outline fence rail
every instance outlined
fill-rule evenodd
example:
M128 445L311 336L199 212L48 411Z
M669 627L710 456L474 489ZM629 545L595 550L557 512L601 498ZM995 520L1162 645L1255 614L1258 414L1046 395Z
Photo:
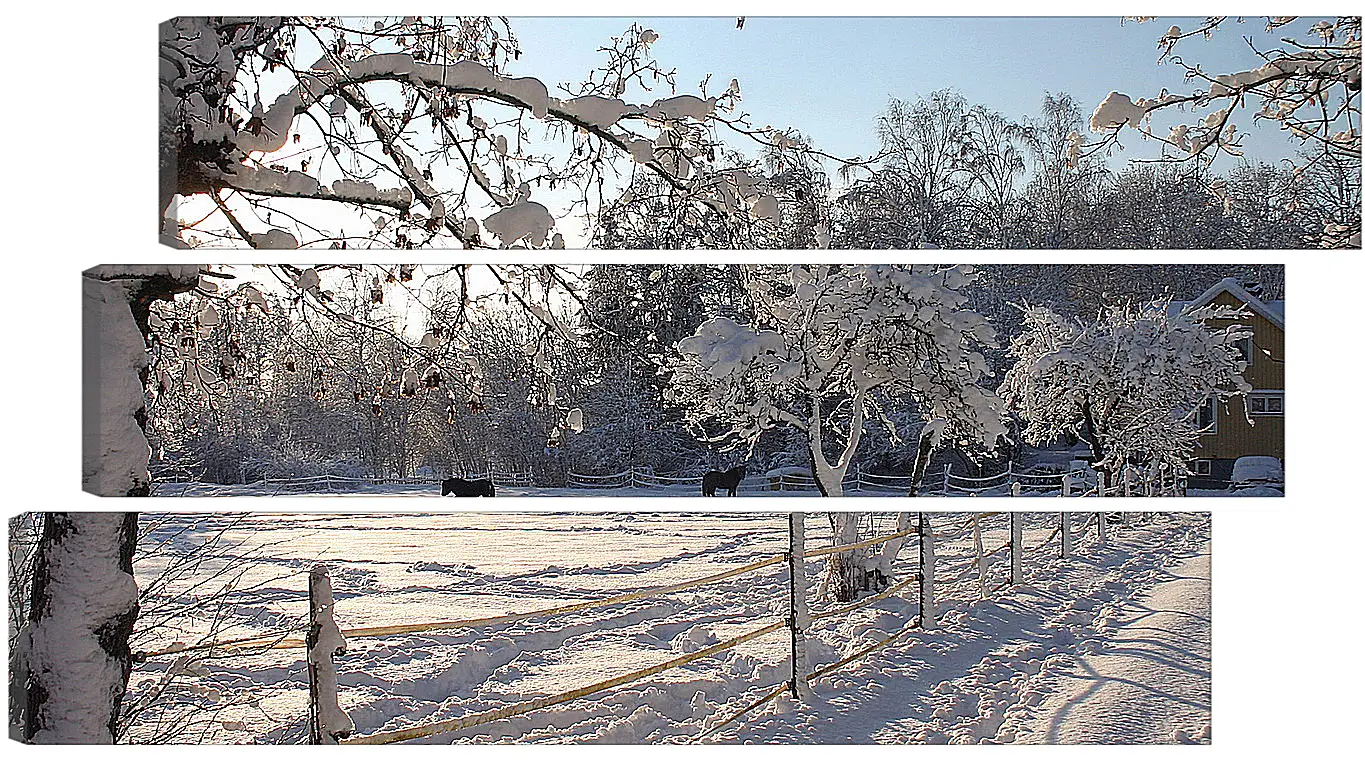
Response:
M1188 473L1163 469L1153 473L1127 468L1115 474L1116 481L1111 485L1100 484L1098 476L1089 479L1079 470L1055 473L1016 470L1011 461L1003 472L980 477L954 474L950 463L941 469L926 473L916 484L915 477L873 473L856 467L843 479L844 492L861 492L907 494L913 489L921 496L981 495L985 494L1018 495L1059 492L1063 495L1086 496L1167 496L1184 495L1188 482ZM662 476L644 468L631 468L619 472L597 475L568 471L567 487L587 489L670 488L681 485L701 485L702 476ZM738 487L747 491L815 491L819 487L811 476L793 475L747 476Z
M329 494L359 491L371 486L385 485L440 488L441 478L416 476L402 477L365 477L334 475L318 475L301 477L271 478L240 484L222 485L191 480L182 482L157 481L156 486L181 485L180 496L193 492L197 495L247 495ZM465 474L464 479L473 480L490 479L497 487L535 488L533 476L528 472L492 472Z

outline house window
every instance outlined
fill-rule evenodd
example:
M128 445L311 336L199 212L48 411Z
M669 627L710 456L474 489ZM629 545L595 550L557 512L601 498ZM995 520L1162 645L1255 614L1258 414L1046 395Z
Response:
M1201 477L1207 477L1212 475L1212 462L1208 459L1195 459L1190 461L1190 470L1193 475Z
M1197 410L1195 414L1196 427L1208 434L1215 434L1217 431L1217 403L1215 398L1208 398Z
M1254 360L1253 352L1255 348L1253 338L1247 337L1236 341L1235 345L1241 357L1246 363L1247 367L1250 368Z
M1284 416L1284 396L1282 391L1275 392L1252 392L1248 400L1249 404L1248 413L1252 416Z

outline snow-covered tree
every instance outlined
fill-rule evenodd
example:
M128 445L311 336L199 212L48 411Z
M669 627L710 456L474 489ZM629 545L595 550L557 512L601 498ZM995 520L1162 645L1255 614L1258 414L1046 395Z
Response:
M893 98L877 120L877 133L881 147L882 166L868 177L853 184L839 199L845 221L840 246L865 248L917 248L923 243L942 245L959 243L968 213L968 191L973 179L968 170L968 106L961 94L944 89L912 102Z
M822 495L839 496L868 419L884 418L888 397L912 401L932 428L931 448L944 438L968 447L992 451L1003 430L1000 400L980 383L991 374L981 348L994 344L994 333L985 318L968 308L961 290L973 280L972 269L881 265L794 265L755 268L748 285L755 316L750 324L723 317L711 318L678 344L667 398L683 407L688 428L721 448L751 448L765 431L792 429L804 436L813 475ZM836 558L835 594L849 598L867 582L862 554ZM856 541L857 515L840 515L835 526L839 540Z
M160 46L161 208L164 238L171 243L272 247L372 245L387 247L518 245L562 247L564 231L544 201L553 190L569 190L577 213L594 213L608 189L626 187L637 172L650 175L686 204L737 222L776 217L775 205L745 177L715 161L722 129L759 146L786 148L783 133L755 128L734 112L740 85L732 79L723 93L677 93L673 72L654 61L649 49L660 35L636 23L600 49L605 61L581 80L551 88L537 78L512 75L523 52L505 17L386 17L366 18L283 17L179 17L162 24Z
M1027 190L1033 234L1030 242L1034 247L1053 248L1102 247L1086 232L1087 210L1093 203L1107 170L1098 158L1084 156L1080 149L1085 130L1083 115L1071 95L1046 93L1041 101L1041 115L1031 120L1030 147L1033 163L1033 171Z
M629 187L600 211L593 247L638 249L675 248L753 248L776 249L827 247L830 241L830 185L820 161L829 157L815 150L806 138L792 130L782 134L779 142L763 146L759 161L748 160L738 152L725 151L717 163L759 193L766 210L773 215L745 220L689 204L688 197L655 178L638 174ZM862 160L843 164L849 174L868 165Z
M273 355L246 359L240 333L254 312L268 313L272 301L255 283L224 289L235 276L203 265L104 265L83 272L84 388L88 395L83 420L83 489L101 496L142 496L151 491L148 396L155 402L170 388L210 403L243 387L258 396L263 384L292 372ZM43 741L108 741L114 739L117 711L128 679L128 637L138 609L137 589L131 578L131 550L137 534L137 513L75 515L55 513L48 518L33 577L30 625L19 642L27 677L24 738ZM457 378L450 374L465 358L433 328L415 342L349 308L339 308L322 275L332 268L277 265L268 268L280 283L274 306L292 305L307 333L289 335L291 345L335 367L320 318L337 327L363 330L372 338L392 342L381 357L356 357L394 375L382 380L400 400ZM496 299L523 308L545 335L568 328L539 298L550 293L544 281L567 286L558 267L487 267L500 285ZM474 299L468 291L468 267L450 268L460 301L450 309L452 322L466 322ZM313 367L309 383L316 400L326 395L327 370ZM459 377L461 395L478 392L479 376L466 370ZM175 299L198 302L191 312L177 315L166 306ZM381 301L385 283L363 282L367 296ZM342 275L374 277L359 267L341 268ZM400 264L393 284L412 268ZM148 353L149 346L160 350L156 358ZM445 319L432 309L430 318Z
M1011 341L1011 354L1016 360L998 389L1008 408L1024 422L1023 437L1032 444L1045 444L1065 436L1076 436L1091 445L1095 466L1108 478L1125 465L1183 468L1192 456L1203 429L1198 422L1198 410L1211 400L1219 402L1250 390L1241 375L1246 366L1236 342L1250 336L1250 329L1233 323L1219 329L1205 320L1242 317L1239 311L1214 306L1174 314L1166 301L1108 307L1093 321L1072 320L1040 307L1026 308L1023 331Z
M1181 52L1187 39L1227 33L1226 27L1245 22L1244 18L1208 17L1191 30L1172 25L1158 40L1162 58L1182 68L1192 87L1187 93L1167 92L1136 98L1114 90L1095 108L1090 121L1091 131L1105 135L1101 146L1117 141L1125 126L1162 144L1162 158L1208 164L1221 154L1241 156L1244 133L1238 130L1237 120L1270 121L1300 140L1304 148L1302 169L1319 164L1346 164L1354 168L1354 179L1347 181L1359 189L1361 148L1360 103L1361 71L1361 16L1342 16L1319 20L1290 16L1264 18L1264 30L1281 36L1276 47L1262 50L1248 37L1252 65L1240 71L1219 74L1205 71L1198 63L1187 62ZM1344 221L1324 220L1320 242L1325 246L1360 245L1360 219L1358 209ZM1151 126L1150 116L1173 108L1189 110L1199 118L1192 123L1178 122L1164 135Z
M152 364L147 395L157 466L177 477L231 483L322 473L388 477L409 475L423 467L435 472L480 473L499 455L523 471L545 443L531 451L527 438L547 431L531 425L549 421L549 432L569 409L555 405L554 389L567 394L565 371L550 369L557 358L576 347L577 284L571 267L531 265L327 265L307 268L273 265L235 270L252 280L224 281L213 290L195 289L174 302L158 304L149 316Z
M1003 115L981 106L975 106L965 114L965 126L967 137L964 164L972 180L971 204L974 214L974 226L983 245L1009 249L1016 244L1014 229L1021 212L1019 207L1021 191L1016 183L1025 173L1028 146L1034 140L1029 127L1006 119Z

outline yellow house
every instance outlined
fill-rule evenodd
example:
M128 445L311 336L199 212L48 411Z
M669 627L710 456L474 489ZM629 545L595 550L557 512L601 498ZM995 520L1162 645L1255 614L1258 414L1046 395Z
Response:
M1284 462L1284 414L1285 410L1284 369L1284 301L1264 301L1234 278L1225 278L1193 301L1172 303L1172 311L1187 311L1208 306L1224 306L1247 311L1250 317L1208 320L1209 325L1223 327L1235 324L1249 327L1254 335L1241 342L1243 358L1249 362L1242 376L1252 388L1251 393L1219 403L1208 402L1199 414L1199 422L1209 430L1200 440L1196 457L1191 463L1191 485L1207 484L1221 486L1231 478L1234 461L1243 456L1272 456Z

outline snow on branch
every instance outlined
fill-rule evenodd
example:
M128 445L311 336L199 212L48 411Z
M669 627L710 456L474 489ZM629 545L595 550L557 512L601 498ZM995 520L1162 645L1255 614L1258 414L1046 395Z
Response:
M1252 335L1248 328L1231 322L1221 325L1209 321L1245 317L1244 313L1172 313L1165 301L1138 306L1126 305L1108 308L1092 321L1070 320L1044 308L1028 307L1025 312L1023 332L1012 341L1010 352L1016 361L998 390L1009 408L1023 420L1023 438L1033 444L1044 444L1064 436L1080 437L1092 446L1097 464L1112 470L1125 463L1185 466L1204 430L1197 419L1200 408L1210 401L1217 403L1251 390L1241 375L1246 366L1236 343Z
M967 309L961 289L973 280L970 268L941 269L925 266L842 265L756 267L748 280L749 298L758 313L752 325L714 317L677 344L668 399L683 408L688 429L726 449L751 448L762 432L784 426L798 429L808 440L815 472L826 494L837 495L862 435L866 418L882 416L883 398L895 396L911 399L926 419L938 419L942 432L972 449L991 450L1004 432L998 398L979 384L990 372L981 349L994 344L994 333L984 317Z
M662 73L646 52L658 34L636 27L616 44L616 66L634 68L583 83L570 99L555 98L542 80L503 74L507 51L497 31L472 18L454 22L490 44L470 47L449 34L450 22L406 17L381 38L347 28L341 20L305 18L237 19L183 16L163 25L161 51L162 204L170 238L187 224L174 218L173 200L210 195L239 240L262 244L241 206L216 196L224 188L243 192L249 211L268 225L277 212L270 199L308 199L398 211L403 224L393 235L395 247L425 244L440 233L468 246L483 245L475 210L491 206L506 209L482 220L502 246L560 244L563 238L549 238L555 222L545 205L528 202L534 186L579 185L584 204L589 187L599 187L607 164L619 157L646 169L691 202L727 216L777 220L776 200L755 194L746 180L709 168L716 154L712 123L739 98L737 82L721 96L674 94L639 104L623 101L624 83L646 72ZM571 144L570 158L558 168L549 155L537 154L523 124L523 116L545 121ZM273 99L263 96L261 82L293 81ZM400 186L387 188L380 178L394 176ZM471 199L471 190L483 191L488 200ZM427 209L424 215L410 210L418 201Z
M1266 32L1282 32L1302 21L1301 37L1281 37L1279 47L1262 51L1249 36L1248 49L1260 65L1216 75L1176 54L1177 44L1193 36L1210 37L1230 23L1228 17L1210 17L1193 32L1172 25L1158 41L1161 57L1184 69L1185 79L1195 87L1186 93L1161 92L1154 96L1135 98L1118 91L1111 92L1093 111L1089 128L1104 137L1087 151L1115 144L1125 128L1162 144L1162 160L1210 163L1221 154L1241 156L1244 135L1235 121L1239 113L1254 121L1271 121L1300 141L1303 156L1298 172L1317 164L1354 165L1357 177L1361 152L1360 99L1361 75L1361 17L1336 17L1309 24L1294 17L1271 17L1266 20ZM1326 222L1322 239L1324 246L1360 245L1359 217L1353 222ZM1151 116L1172 107L1189 110L1201 116L1197 121L1176 123L1164 136L1151 128Z

